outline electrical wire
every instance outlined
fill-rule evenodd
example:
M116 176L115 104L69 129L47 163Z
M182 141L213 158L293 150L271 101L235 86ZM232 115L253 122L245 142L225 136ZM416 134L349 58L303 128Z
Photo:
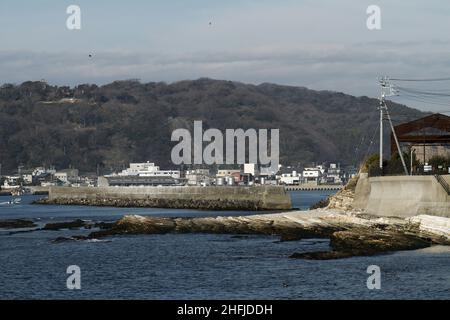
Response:
M440 78L422 79L407 79L393 78L389 78L389 80L394 81L411 82L431 82L446 81L450 81L450 77L446 78Z
M450 93L446 93L429 91L423 91L410 88L396 86L394 87L397 92L404 92L414 94L429 96L446 97L450 97Z

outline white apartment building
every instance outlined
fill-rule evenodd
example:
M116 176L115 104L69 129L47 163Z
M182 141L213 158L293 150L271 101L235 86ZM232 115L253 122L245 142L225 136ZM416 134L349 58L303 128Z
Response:
M319 183L320 179L324 173L325 171L323 167L324 166L316 166L318 167L310 168L304 168L302 175L304 183Z
M160 167L155 165L156 164L148 161L144 163L130 163L130 167L117 174L120 176L129 176L152 177L171 177L175 179L180 179L181 174L179 170L160 170Z

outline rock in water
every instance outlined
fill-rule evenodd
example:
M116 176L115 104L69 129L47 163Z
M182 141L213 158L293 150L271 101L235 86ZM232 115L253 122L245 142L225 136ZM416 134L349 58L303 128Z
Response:
M78 219L71 222L63 222L53 223L49 223L44 226L43 230L50 230L54 231L64 229L78 229L89 226L88 225L88 224L82 220Z
M433 244L431 240L421 238L418 236L396 231L380 231L373 229L352 229L354 230L342 231L333 233L330 238L330 244L334 251L354 252L357 256L359 252L368 255L375 254L383 252L420 249L431 246Z
M32 221L20 219L12 219L10 220L0 220L0 228L11 229L29 228L33 228L38 226Z
M395 251L410 250L415 250L431 246L434 242L429 239L422 238L418 236L398 231L382 231L371 228L363 228L344 231L339 231L332 234L330 238L330 245L333 251L294 253L290 258L314 260L325 260L347 258L357 256L368 256Z

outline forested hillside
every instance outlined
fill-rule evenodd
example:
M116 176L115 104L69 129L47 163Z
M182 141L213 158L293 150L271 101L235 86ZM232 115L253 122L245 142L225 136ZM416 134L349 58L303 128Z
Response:
M369 143L376 132L378 121L377 100L365 97L355 97L341 93L326 91L315 91L304 88L283 86L271 84L251 85L226 81L200 79L193 81L184 81L171 84L161 83L141 83L137 81L118 81L104 86L82 85L73 88L52 86L42 82L27 82L20 85L4 84L0 90L0 161L4 172L13 171L20 165L27 167L42 165L54 165L58 168L73 166L84 172L95 172L97 166L106 171L119 168L133 161L151 160L165 167L171 167L170 152L173 145L170 140L172 130L183 127L191 128L194 120L203 120L205 129L209 127L223 129L280 128L280 159L283 164L306 164L313 161L336 161L346 164L357 164L366 155ZM390 103L392 116L397 123L424 116L421 111ZM371 150L376 152L376 143Z

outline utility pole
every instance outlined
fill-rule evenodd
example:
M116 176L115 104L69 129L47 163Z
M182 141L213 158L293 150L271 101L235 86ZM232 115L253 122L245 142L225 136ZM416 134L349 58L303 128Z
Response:
M384 110L385 100L386 94L390 94L392 92L388 91L388 78L385 76L380 79L380 83L381 89L379 102L380 120L380 129L379 148L380 146L379 153L379 166L382 171L383 168L383 125L384 115L383 108Z
M379 142L380 140L379 146L380 150L379 151L379 166L382 171L383 167L383 108L382 99L380 99L379 109L380 111L380 137Z
M405 174L409 176L409 174L403 155L391 118L389 112L386 102L385 98L387 97L396 95L397 93L391 84L388 77L382 77L380 81L381 88L380 107L380 169L383 169L383 121L384 117L383 116L384 112L385 112L389 122L391 129L397 148L404 170Z

